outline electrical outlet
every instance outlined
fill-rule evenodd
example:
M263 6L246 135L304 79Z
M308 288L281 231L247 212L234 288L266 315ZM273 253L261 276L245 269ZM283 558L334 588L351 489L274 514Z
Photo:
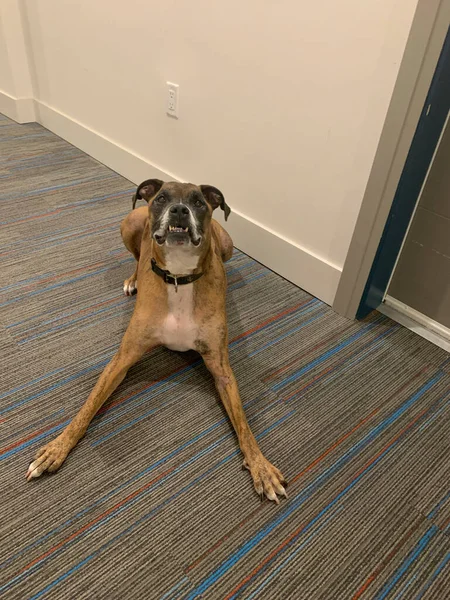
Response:
M173 117L178 118L179 101L179 85L167 81L167 114Z

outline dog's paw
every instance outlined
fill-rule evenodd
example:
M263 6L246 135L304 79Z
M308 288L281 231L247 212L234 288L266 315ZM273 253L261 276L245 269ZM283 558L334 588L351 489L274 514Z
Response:
M136 279L133 275L132 277L124 281L123 290L125 295L127 296L131 296L137 292L137 281Z
M49 472L54 472L62 465L70 450L70 448L64 440L59 436L50 442L45 446L39 449L35 456L35 460L30 463L26 476L27 481L38 477L46 471Z
M251 463L244 459L243 466L245 469L249 470L252 477L255 489L261 499L267 498L275 503L279 504L279 500L278 495L287 498L286 489L287 483L281 472L262 455L253 460Z

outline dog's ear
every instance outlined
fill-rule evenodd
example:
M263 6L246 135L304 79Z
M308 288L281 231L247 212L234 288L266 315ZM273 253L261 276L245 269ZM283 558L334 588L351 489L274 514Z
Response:
M132 206L134 210L136 202L140 199L144 199L148 203L151 198L157 193L164 183L164 182L158 179L150 179L141 183L138 187L132 199Z
M200 188L203 194L208 202L214 210L219 206L224 212L225 220L227 220L231 210L226 203L223 195L221 191L214 187L210 185L201 185Z

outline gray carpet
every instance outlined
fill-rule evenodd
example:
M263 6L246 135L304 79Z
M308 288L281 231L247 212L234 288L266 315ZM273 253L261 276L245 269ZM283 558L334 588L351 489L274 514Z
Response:
M130 207L134 185L36 124L18 125L0 116L0 177L1 351L0 430L1 446L0 595L6 599L217 599L252 598L269 599L450 598L450 464L450 363L448 354L376 312L363 322L350 322L334 314L331 309L238 251L227 265L230 354L250 422L267 457L280 467L290 482L289 499L278 506L257 500L247 472L243 472L236 442L210 378L195 353L180 354L161 349L146 355L112 396L58 474L26 483L25 471L37 448L59 432L77 411L120 342L136 299L122 296L122 282L132 271L132 260L120 243L119 223ZM233 190L226 190L229 203L233 208Z

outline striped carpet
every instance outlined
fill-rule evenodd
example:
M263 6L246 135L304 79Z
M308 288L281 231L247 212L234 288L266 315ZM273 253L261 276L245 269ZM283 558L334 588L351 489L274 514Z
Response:
M290 482L289 499L278 506L259 501L241 464L236 442L207 372L195 353L178 354L162 349L151 353L136 366L103 409L58 474L26 483L25 470L36 449L62 429L76 412L119 343L136 300L122 296L122 282L132 271L132 259L122 247L118 225L131 206L132 184L37 124L18 125L0 116L0 214L1 314L0 467L2 487L0 506L0 597L7 599L253 599L442 599L450 596L450 461L450 356L377 312L363 322L350 322L334 314L331 309L238 251L227 265L231 357L251 425L267 457L280 467Z

